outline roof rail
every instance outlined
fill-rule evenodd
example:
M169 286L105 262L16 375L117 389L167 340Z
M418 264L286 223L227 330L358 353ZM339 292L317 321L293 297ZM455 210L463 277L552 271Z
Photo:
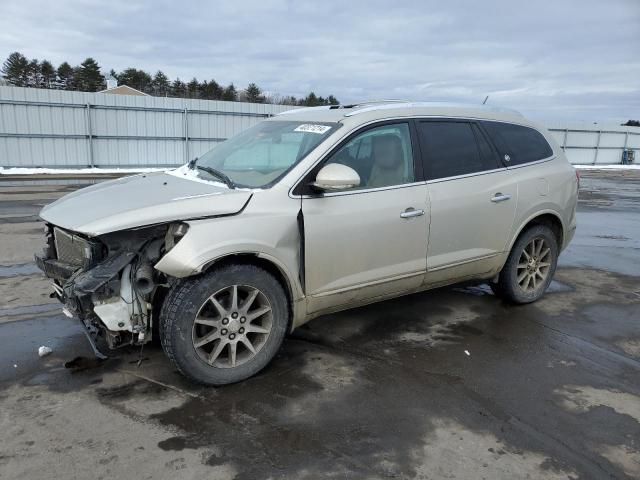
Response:
M475 109L487 112L506 113L522 116L521 113L515 110L491 105L466 103L446 102L415 102L399 100L375 100L356 104L344 105L327 105L315 107L306 107L287 110L276 115L285 115L303 112L308 112L326 110L340 110L344 109L348 110L343 116L348 117L367 112L379 110L408 108L425 107L433 107L468 109Z
M358 108L371 105L393 104L408 103L408 100L388 99L382 99L380 100L372 100L360 102L352 104L340 105L334 105L330 107L331 109L352 108Z
M401 102L399 103L389 103L366 106L366 105L361 108L345 113L345 117L353 116L362 113L378 110L404 108L427 107L439 107L456 108L475 109L494 112L510 113L522 116L522 114L516 110L484 104L458 103L446 102Z
M278 113L277 115L283 115L301 112L312 111L342 109L347 109L360 108L368 106L391 104L401 104L409 102L406 100L387 99L389 100L372 100L351 104L326 105L314 107L309 107L295 108Z
M275 116L292 114L302 112L311 111L328 110L333 106L327 105L326 106L310 107L295 108L278 113L277 115Z

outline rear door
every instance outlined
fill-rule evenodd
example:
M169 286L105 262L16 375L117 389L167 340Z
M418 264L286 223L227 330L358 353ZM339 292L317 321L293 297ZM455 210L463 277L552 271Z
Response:
M417 120L417 128L429 193L431 210L431 221L427 260L427 271L432 272L456 267L453 278L477 275L491 270L499 260L499 256L506 248L514 220L518 195L517 184L501 162L495 149L480 126L473 120L443 119ZM449 279L446 274L441 278Z

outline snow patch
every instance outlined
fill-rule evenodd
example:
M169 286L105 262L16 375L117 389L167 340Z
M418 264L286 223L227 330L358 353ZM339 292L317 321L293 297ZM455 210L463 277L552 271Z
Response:
M170 170L167 166L162 168L156 167L134 168L47 168L35 167L31 168L19 167L0 167L0 175L53 175L58 174L89 175L87 176L102 174L128 174L143 173L160 172Z
M629 164L631 165L614 164L606 165L608 164L596 165L584 165L574 164L573 167L577 169L584 170L640 170L640 164Z

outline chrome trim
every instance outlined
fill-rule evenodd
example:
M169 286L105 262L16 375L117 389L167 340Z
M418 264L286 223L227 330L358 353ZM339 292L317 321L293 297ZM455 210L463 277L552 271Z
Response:
M404 219L416 217L421 216L425 214L425 211L420 209L421 210L415 210L417 209L410 208L401 213L400 212L400 217Z
M434 272L442 270L449 268L455 267L469 263L471 263L476 261L488 259L504 254L506 252L499 252L480 256L453 263L443 265L433 268L429 269L427 264L427 273Z
M414 183L396 185L381 187L366 189L356 190L352 190L337 192L327 192L317 195L302 195L290 197L296 199L317 199L321 198L348 195L352 195L364 193L378 192L382 191L405 188L408 188L416 186L425 185L427 182L422 181L420 182L412 182Z
M531 162L529 162L517 165L511 165L507 166L508 171L509 170L526 167L528 166L535 165L552 161L552 160L556 159L557 156L555 154L551 156L543 159Z
M374 286L392 282L425 275L426 270L421 270L417 271L396 275L368 282L332 290L309 295L308 298L320 298L336 294L344 293L350 291Z
M440 183L446 181L448 181L477 176L495 173L508 170L505 166L497 169L488 170L466 174L448 177L445 177L426 181L427 184Z
M483 117L450 115L444 116L440 114L427 115L423 114L412 114L408 113L405 117L396 115L374 119L356 126L347 132L333 143L322 156L307 169L304 172L299 178L292 182L292 186L289 189L288 196L293 199L316 198L318 197L307 195L293 195L293 191L307 174L319 163L325 160L333 148L352 133L362 128L379 122L398 121L407 121L425 119L439 119L446 120L448 119L459 120L485 121L512 124L534 129L542 134L538 128L530 124L523 118L524 122L520 122L516 120L500 120ZM496 169L455 176L417 182L413 184L427 183L428 184L493 173L504 170L524 167L541 163L555 159L557 155L555 154L547 158L536 161L518 165L501 167ZM372 191L370 190L363 190L358 192ZM311 108L319 108L317 107L308 107Z
M497 203L509 200L511 199L511 195L509 194L496 194L491 198L491 202Z

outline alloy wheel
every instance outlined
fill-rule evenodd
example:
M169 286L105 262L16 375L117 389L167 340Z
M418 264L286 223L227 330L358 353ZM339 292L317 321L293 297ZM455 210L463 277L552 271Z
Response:
M273 324L273 315L271 306L267 297L257 288L245 285L233 285L224 288L211 295L201 306L194 320L192 335L193 345L199 357L209 365L220 368L232 368L250 361L261 350L270 334Z
M526 292L531 292L537 290L540 286L546 283L551 267L551 256L550 258L551 249L547 244L544 238L540 237L536 237L529 242L523 250L519 259L517 267L517 282L521 289Z

